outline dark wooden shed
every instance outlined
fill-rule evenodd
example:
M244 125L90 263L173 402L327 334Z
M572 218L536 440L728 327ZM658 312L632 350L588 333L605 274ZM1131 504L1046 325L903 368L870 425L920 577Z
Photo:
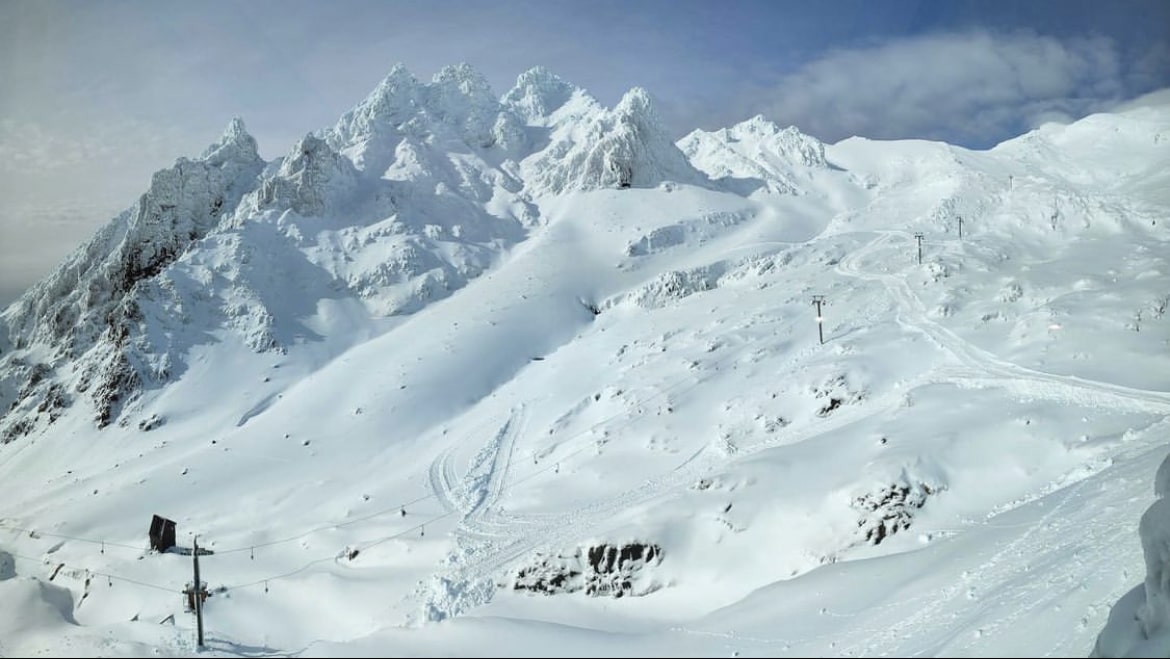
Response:
M149 535L152 549L159 552L164 552L176 545L176 522L162 517L158 515L154 515L151 523Z

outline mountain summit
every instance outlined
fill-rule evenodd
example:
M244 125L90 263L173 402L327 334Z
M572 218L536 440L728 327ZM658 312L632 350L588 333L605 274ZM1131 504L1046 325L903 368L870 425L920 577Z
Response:
M667 180L698 184L704 181L667 137L644 90L634 89L612 110L605 110L588 95L540 67L521 74L515 87L499 101L482 75L466 64L442 68L429 83L421 83L401 65L395 66L370 95L328 129L304 136L284 157L265 163L240 118L232 119L222 137L195 160L181 159L172 168L155 173L150 188L134 207L114 219L52 274L5 311L0 326L14 350L6 351L0 385L0 436L7 441L46 427L79 401L101 427L121 418L125 406L139 400L143 391L159 389L186 371L189 352L222 329L256 350L286 350L289 327L297 327L313 303L280 304L287 295L240 259L240 255L261 253L274 264L288 258L306 268L320 295L357 300L374 325L377 318L410 313L458 289L485 270L541 220L532 198L578 190L655 186Z

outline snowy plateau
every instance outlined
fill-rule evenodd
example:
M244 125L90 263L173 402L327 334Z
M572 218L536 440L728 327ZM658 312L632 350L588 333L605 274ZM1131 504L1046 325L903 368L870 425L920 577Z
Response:
M0 315L0 655L501 656L1120 656L1170 653L1170 498L1170 373L1170 92L1160 92L1066 125L1051 123L982 152L936 142L847 139L832 145L760 117L676 140L663 128L647 92L633 88L612 109L544 69L531 69L500 97L474 69L460 64L422 82L398 66L355 109L266 162L240 119L203 153L157 173L138 199ZM205 587L205 649L196 648L196 616L186 608L195 539ZM177 521L177 547L153 552L147 536L153 514Z

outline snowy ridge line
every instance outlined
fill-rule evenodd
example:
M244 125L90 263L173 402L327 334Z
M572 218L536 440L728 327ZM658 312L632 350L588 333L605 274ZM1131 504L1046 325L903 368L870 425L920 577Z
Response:
M77 571L82 571L89 575L105 577L111 581L117 580L140 586L164 591L169 593L182 592L182 590L177 588L164 586L114 574L82 568L61 562L49 561L1 549L0 553L43 565L58 565L58 569L66 568Z

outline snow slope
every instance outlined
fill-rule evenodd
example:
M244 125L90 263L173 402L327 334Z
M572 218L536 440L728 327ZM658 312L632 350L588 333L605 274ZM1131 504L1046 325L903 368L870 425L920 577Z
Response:
M1170 411L1167 230L1170 106L1155 103L1039 130L980 153L938 143L849 140L830 146L760 118L670 144L644 91L633 90L612 110L542 68L526 72L499 98L471 68L459 65L424 84L399 67L337 125L302 138L283 159L262 163L239 121L205 155L157 175L149 193L1 316L0 390L6 441L0 451L0 654L192 654L194 621L178 594L190 579L190 555L146 551L151 513L177 520L181 548L199 534L210 649L222 655L763 655L772 656L1088 654L1111 609L1146 570L1135 525L1151 498ZM811 295L825 295L821 344Z

